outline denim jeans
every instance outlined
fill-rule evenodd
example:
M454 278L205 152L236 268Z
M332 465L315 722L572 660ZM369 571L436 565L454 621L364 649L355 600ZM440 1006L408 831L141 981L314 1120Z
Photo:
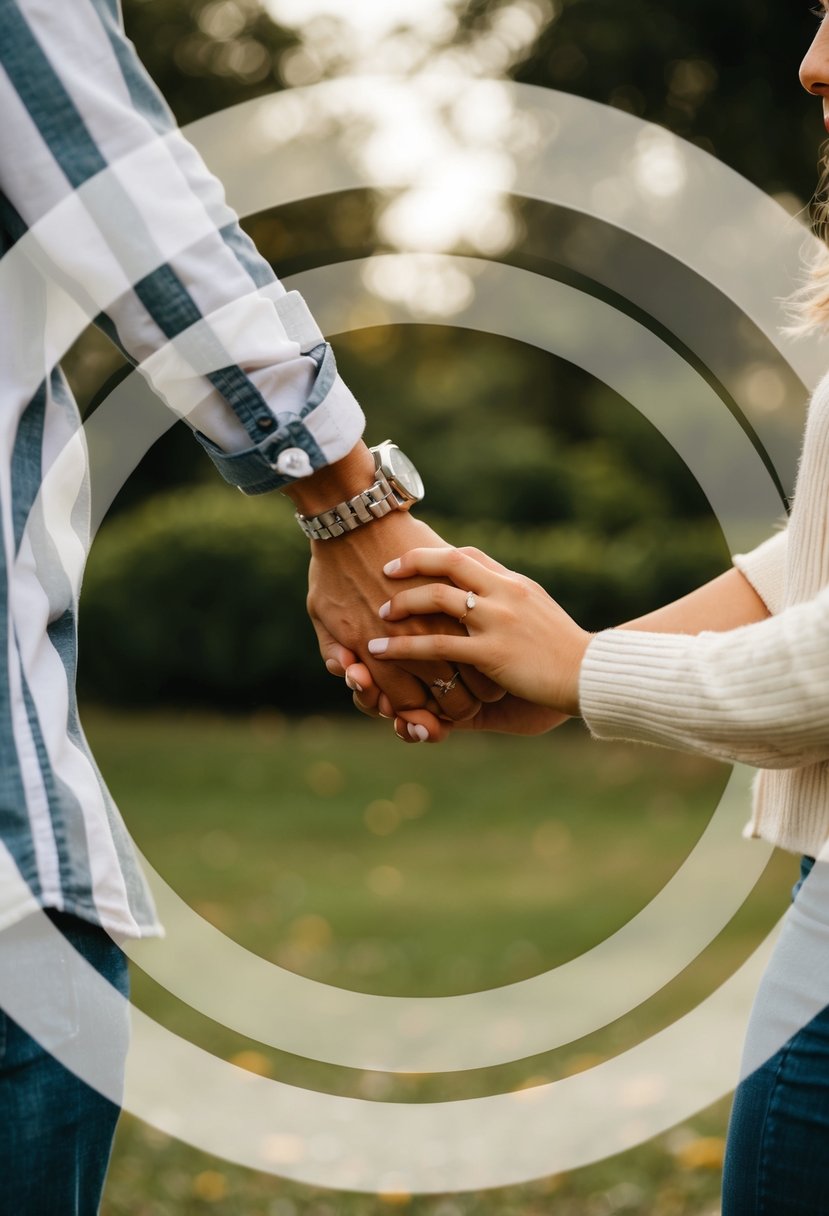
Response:
M730 1116L724 1167L722 1216L818 1216L829 1211L829 1002L824 995L829 982L829 906L826 899L829 882L823 862L800 898L800 890L815 865L813 857L801 859L801 877L793 889L793 908L762 981L750 1020L747 1041L776 1033L780 1046L767 1059L760 1049L761 1065L746 1075L737 1087ZM783 1042L787 1017L797 1029ZM803 916L798 914L803 900Z
M98 1212L120 1107L91 1087L58 1061L6 1013L0 1010L0 1216L94 1216ZM70 915L49 910L48 916L67 942L125 997L129 992L126 957L104 930ZM70 968L66 967L66 983L60 986L61 1000L50 999L48 1014L52 1044L57 1048L81 1034L81 1005ZM111 1057L116 1075L122 1077L127 1041L126 1020L105 1033L100 1049ZM0 934L0 948L14 949Z

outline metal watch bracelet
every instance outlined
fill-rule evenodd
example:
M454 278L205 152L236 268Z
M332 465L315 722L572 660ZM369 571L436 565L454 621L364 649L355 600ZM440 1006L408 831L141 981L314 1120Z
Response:
M352 498L314 516L295 515L301 529L308 538L314 540L323 540L335 538L384 516L402 505L384 475L378 473L378 479L372 486Z

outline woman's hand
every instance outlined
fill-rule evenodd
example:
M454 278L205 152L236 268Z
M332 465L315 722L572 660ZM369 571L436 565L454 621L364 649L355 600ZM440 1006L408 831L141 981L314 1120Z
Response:
M468 635L393 636L371 639L367 648L379 660L441 660L475 667L522 702L530 702L566 716L578 715L578 680L582 658L592 635L580 627L539 585L474 551L449 548L414 549L383 567L389 578L411 578L418 575L449 579L451 583L435 583L400 591L379 609L381 618L392 623L414 615L443 613L462 622Z
M375 523L332 540L312 542L307 606L327 669L334 673L345 650L359 658L370 672L373 684L381 689L396 712L427 707L436 714L451 719L471 717L479 710L481 701L496 699L504 693L474 669L464 668L448 694L438 700L434 693L452 679L455 670L449 663L379 663L367 652L366 643L376 629L376 610L394 588L382 571L390 556L415 546L444 548L445 542L431 528L405 511L393 511ZM397 632L464 631L456 623L445 618L421 615L397 627Z

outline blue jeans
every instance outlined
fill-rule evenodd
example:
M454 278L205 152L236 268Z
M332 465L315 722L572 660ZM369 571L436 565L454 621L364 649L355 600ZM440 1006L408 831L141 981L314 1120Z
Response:
M0 1216L94 1216L98 1211L120 1108L63 1066L6 1013L0 1010ZM70 915L50 910L47 915L69 944L126 997L129 987L126 957L104 930ZM67 983L60 989L66 1000L52 1001L48 1014L55 1047L80 1034L80 1001L75 999L71 974L67 968ZM122 1074L127 1044L126 1021L108 1034L102 1048L110 1053ZM0 950L5 946L0 934Z
M802 895L805 918L794 920L791 932L775 951L752 1011L747 1042L755 1024L755 1037L777 1033L781 1046L737 1085L730 1117L724 1166L722 1216L818 1216L829 1212L829 1001L820 1008L820 993L829 983L826 966L829 935L829 907L826 903L827 880L817 873ZM801 878L793 889L792 918L800 904L799 891L814 865L813 857L801 859ZM787 1015L799 1028L783 1043ZM797 1017L797 1007L809 1009L803 997L809 997L814 1016ZM814 969L818 979L809 978L808 970Z

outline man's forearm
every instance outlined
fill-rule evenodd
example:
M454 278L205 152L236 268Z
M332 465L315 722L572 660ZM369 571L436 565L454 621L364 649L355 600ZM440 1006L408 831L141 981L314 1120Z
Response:
M616 628L644 631L695 635L705 631L725 631L766 619L770 614L767 606L745 577L735 566L731 569L679 599L639 618L621 624Z

